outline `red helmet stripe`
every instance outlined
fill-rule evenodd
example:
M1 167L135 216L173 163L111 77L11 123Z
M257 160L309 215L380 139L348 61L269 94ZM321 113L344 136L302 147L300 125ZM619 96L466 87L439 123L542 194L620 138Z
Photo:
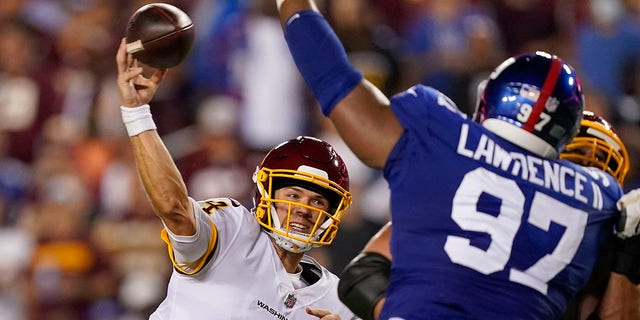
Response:
M524 129L530 132L532 132L536 123L538 122L540 115L544 109L547 101L549 97L552 93L554 89L559 78L560 73L562 65L562 61L558 58L554 56L552 60L551 66L546 78L541 89L541 93L534 106L531 114L527 121L524 125Z

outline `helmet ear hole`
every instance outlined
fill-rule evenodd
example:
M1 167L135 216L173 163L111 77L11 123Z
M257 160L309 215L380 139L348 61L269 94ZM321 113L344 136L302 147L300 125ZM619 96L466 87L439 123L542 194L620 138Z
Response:
M263 171L258 171L258 175L256 180L262 182L266 182L268 178L268 174Z

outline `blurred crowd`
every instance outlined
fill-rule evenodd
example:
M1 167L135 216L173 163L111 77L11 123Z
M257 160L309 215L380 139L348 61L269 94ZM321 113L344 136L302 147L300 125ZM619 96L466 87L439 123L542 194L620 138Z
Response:
M115 53L130 15L142 5L156 1L111 0L1 0L0 9L0 258L0 319L105 320L146 319L165 294L171 266L164 243L160 239L161 222L154 215L137 177L126 132L121 120L116 86ZM449 95L465 113L473 113L477 84L500 62L510 55L537 50L555 53L577 68L586 94L587 108L611 120L629 150L633 165L625 184L625 190L640 186L640 0L321 0L317 1L347 49L351 61L376 85L390 95L418 82L430 85ZM187 12L195 23L196 40L188 60L170 71L151 105L154 119L187 184L191 197L231 196L250 207L254 186L250 178L262 156L275 144L302 134L318 136L332 143L349 165L354 202L332 246L313 251L313 255L337 274L388 218L388 190L380 172L365 167L350 151L321 113L292 61L282 35L273 0L166 0Z

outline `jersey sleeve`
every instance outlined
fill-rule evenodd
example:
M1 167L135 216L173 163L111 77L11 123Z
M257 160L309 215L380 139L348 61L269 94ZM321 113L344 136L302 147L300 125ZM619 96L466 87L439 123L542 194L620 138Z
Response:
M250 251L262 233L253 213L236 200L231 198L211 198L206 200L198 201L191 199L196 219L196 231L194 235L185 237L172 234L165 228L162 232L162 238L168 246L169 255L176 271L180 273L189 275L198 273L204 268L215 268L217 264L227 259L230 252L237 255L241 252Z
M451 99L441 92L431 87L420 85L416 85L407 90L396 95L391 100L391 107L406 131L421 132L426 132L430 130L431 123L448 117L467 118L466 114L461 111Z
M404 129L404 133L394 147L386 163L384 171L385 178L388 182L402 180L398 177L409 174L403 170L407 161L411 161L408 157L412 156L412 151L424 147L429 148L432 141L442 135L455 135L454 126L449 124L469 121L466 116L449 97L434 88L422 85L416 85L394 96L390 101L390 106ZM456 119L451 122L451 118Z
M189 198L194 210L196 225L196 231L194 235L190 236L180 236L173 233L165 226L161 233L161 237L168 247L168 253L174 267L180 272L186 274L195 274L212 258L215 252L215 245L217 241L217 230L215 225L198 202L191 198Z

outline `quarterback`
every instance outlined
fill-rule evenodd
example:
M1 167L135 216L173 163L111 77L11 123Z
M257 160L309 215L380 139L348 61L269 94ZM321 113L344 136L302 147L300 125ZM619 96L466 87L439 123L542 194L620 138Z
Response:
M221 197L197 201L189 197L185 184L170 155L158 134L150 112L149 103L166 73L166 69L156 70L148 79L142 75L142 69L126 50L123 40L116 56L122 116L132 145L139 176L152 206L164 225L161 238L167 243L169 255L174 267L165 299L151 316L150 319L263 319L286 320L317 319L328 320L351 319L355 316L339 299L337 293L338 278L304 253L315 247L329 245L334 239L341 219L351 202L347 169L341 158L327 142L311 137L300 137L284 142L271 150L260 163L253 177L256 185L253 209L249 210L233 199Z

